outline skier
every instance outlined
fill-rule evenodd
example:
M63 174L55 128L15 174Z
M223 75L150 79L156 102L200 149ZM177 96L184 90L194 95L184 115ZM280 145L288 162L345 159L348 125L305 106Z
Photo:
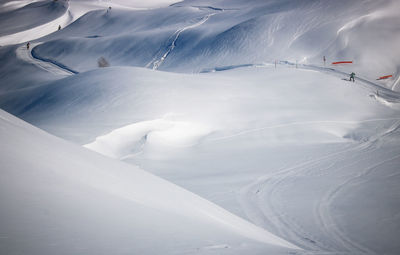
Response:
M61 25L59 25L58 28L58 30L61 30Z
M26 45L27 49L28 51L30 46L30 45L29 41Z
M324 67L326 63L326 57L324 55L323 57Z
M350 80L348 81L352 81L352 79L354 83L355 81L355 74L353 71L350 75Z

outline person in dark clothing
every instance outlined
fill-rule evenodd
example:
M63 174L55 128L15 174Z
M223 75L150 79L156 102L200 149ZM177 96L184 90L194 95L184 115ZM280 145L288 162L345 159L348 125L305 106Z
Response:
M59 25L58 28L58 30L61 30L61 25Z
M355 74L353 71L350 75L350 81L356 82L355 81Z
M30 45L29 41L26 45L26 46L29 51Z

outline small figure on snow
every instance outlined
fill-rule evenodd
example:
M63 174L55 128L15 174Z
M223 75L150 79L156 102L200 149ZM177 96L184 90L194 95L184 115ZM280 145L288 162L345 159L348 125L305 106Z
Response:
M59 25L58 28L58 30L61 30L61 25Z
M348 81L352 81L355 82L355 74L353 71L350 75L350 80Z
M27 49L28 51L30 47L30 45L29 41L26 45Z
M324 55L323 57L324 67L326 63L326 57Z

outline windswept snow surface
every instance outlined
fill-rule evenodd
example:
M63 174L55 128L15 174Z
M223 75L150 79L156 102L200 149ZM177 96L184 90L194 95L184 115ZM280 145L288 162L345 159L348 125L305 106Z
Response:
M59 1L22 1L20 2L27 4L19 8L11 10L2 10L0 18L0 22L2 25L0 29L0 34L1 36L14 34L15 33L31 29L38 26L42 25L52 20L54 20L65 14L68 8L68 5L66 1L61 0ZM10 6L4 3L3 6Z
M207 252L207 247L215 245L217 250L230 248L226 253L245 253L254 248L257 253L265 250L284 254L291 248L297 248L291 244L199 197L163 180L134 167L98 155L49 135L0 110L1 144L0 158L2 163L0 222L0 244L2 254L18 254L22 253L37 254L73 254L83 252L87 254L124 254L128 253L165 254Z
M37 48L38 54L84 71L96 68L96 60L103 55L114 65L132 65L170 71L187 72L198 72L204 69L222 66L271 62L278 60L287 60L294 62L323 65L323 55L327 60L327 65L335 61L350 60L354 63L343 67L336 67L349 73L354 71L358 76L373 80L384 75L392 74L393 78L379 82L383 85L400 91L398 83L400 65L398 64L400 39L398 31L400 20L397 14L400 8L398 0L364 1L360 0L350 1L341 0L337 1L278 1L274 0L230 1L225 0L211 1L200 0L179 2L168 7L149 10L114 9L108 12L104 9L87 13L62 32L53 34L46 38L46 43Z
M32 43L31 53L23 44L0 47L0 108L68 142L45 133L1 111L1 151L0 250L6 254L30 253L45 254L70 253L207 254L369 254L399 254L400 220L400 101L399 0L361 1L202 0L170 1L71 1L68 5L68 26L59 31L48 30ZM7 3L3 1L0 13L11 19L14 11L29 7L22 1ZM103 56L112 66L99 69L97 61ZM22 33L34 35L32 28L21 21ZM331 66L331 61L352 60L351 65ZM355 83L346 80L353 70L357 74ZM40 24L49 24L57 19L44 17ZM391 79L377 81L378 76L393 74ZM1 38L15 44L12 33ZM304 249L295 251L288 248L298 247Z
M2 25L0 31L0 45L14 44L28 41L39 38L50 33L57 31L59 25L65 26L72 21L71 13L68 9L68 2L64 0L54 1L47 0L45 1L35 1L16 9L2 11L0 21ZM27 1L20 1L23 3Z
M0 98L5 108L54 134L81 144L104 155L137 165L184 187L259 225L304 249L317 253L325 252L354 254L363 252L396 254L399 249L396 239L398 235L397 221L399 192L397 184L400 161L398 128L400 124L399 107L389 107L376 100L375 87L359 82L353 84L325 73L281 66L277 69L269 65L261 67L248 67L219 72L194 75L168 73L138 68L108 68L83 73L18 93L7 94ZM378 171L381 175L381 180L370 179ZM370 222L375 222L379 229L370 227ZM381 199L370 199L370 195Z
M13 1L4 1L0 2L0 24L2 24L0 31L0 45L6 45L20 43L34 40L52 33L56 32L59 25L63 28L67 26L75 20L89 11L101 9L105 10L110 7L117 9L129 9L131 10L157 8L164 7L175 2L170 0L150 0L146 1L120 0L107 1L83 0L55 0L34 1L17 0Z

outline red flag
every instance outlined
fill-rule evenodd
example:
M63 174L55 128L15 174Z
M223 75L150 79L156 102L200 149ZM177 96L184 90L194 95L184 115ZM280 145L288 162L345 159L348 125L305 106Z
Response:
M385 75L387 76L382 76L377 79L378 80L386 79L392 77L392 75Z
M332 62L333 65L340 64L351 64L354 62L352 61L340 61L338 62Z

